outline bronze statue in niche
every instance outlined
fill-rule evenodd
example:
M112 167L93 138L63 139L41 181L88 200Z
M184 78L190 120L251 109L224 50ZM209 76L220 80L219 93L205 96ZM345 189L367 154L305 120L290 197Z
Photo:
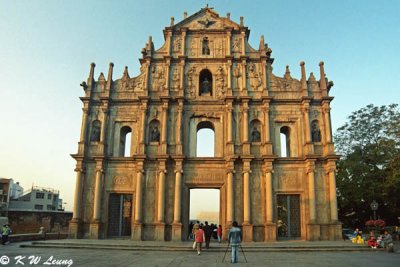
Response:
M321 142L321 133L319 127L318 121L313 121L312 124L312 142Z
M252 133L252 142L260 142L261 140L261 135L257 128L255 127L254 126Z
M210 53L209 42L208 37L204 37L202 43L202 54L205 55L210 55Z

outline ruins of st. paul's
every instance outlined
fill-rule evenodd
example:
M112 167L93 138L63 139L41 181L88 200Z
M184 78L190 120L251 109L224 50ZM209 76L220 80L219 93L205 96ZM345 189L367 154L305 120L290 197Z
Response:
M250 32L241 17L239 24L231 20L229 13L224 17L207 7L177 23L171 18L170 26L163 29L165 44L156 51L150 37L142 52L140 75L131 78L126 66L121 78L113 79L114 64L110 63L107 77L101 73L96 81L94 77L95 63L91 64L89 78L80 85L84 88L82 125L78 151L73 157L76 161L76 186L73 215L70 225L70 238L104 238L129 235L132 240L184 240L188 239L190 189L211 188L220 190L220 203L219 220L225 234L235 219L242 227L244 241L272 241L281 239L334 240L341 238L341 225L338 221L335 178L337 156L334 152L331 129L329 90L333 84L326 79L323 62L319 63L320 72L317 79L311 72L307 78L304 61L299 63L300 80L293 78L288 67L282 78L272 73L272 52L262 36L256 50L248 42ZM197 157L197 132L204 128L213 130L214 157ZM204 205L213 205L202 198Z

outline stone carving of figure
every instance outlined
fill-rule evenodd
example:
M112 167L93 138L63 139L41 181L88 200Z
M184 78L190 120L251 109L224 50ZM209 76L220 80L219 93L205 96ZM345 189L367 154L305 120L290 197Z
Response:
M241 65L237 64L234 69L233 71L233 75L235 78L235 88L240 88L240 77L242 76L240 68L240 66Z
M233 44L233 52L236 53L240 52L240 40L239 38L235 38Z
M202 43L202 54L205 55L210 55L210 53L209 42L208 37L204 37Z
M256 127L254 127L252 133L252 142L259 142L261 141L261 137L260 133Z
M98 142L100 141L100 137L101 129L100 130L101 125L99 121L94 121L92 126L92 130L90 138L91 143L92 142Z
M178 38L174 40L173 49L174 52L179 53L181 50L181 40L182 39Z
M208 77L205 77L201 84L201 89L200 94L204 94L202 93L206 94L211 92L211 85L207 78Z
M152 129L150 141L153 142L159 142L160 140L160 133L157 126L156 126Z
M165 79L163 69L162 67L156 67L156 65L153 69L153 79L152 86L153 90L161 90L164 88L165 84Z
M321 142L321 133L319 127L318 122L314 121L312 124L312 141L315 142Z
M254 63L250 63L248 69L248 74L250 85L253 90L257 90L262 84L262 78L261 80L262 74L257 72L257 68L255 64Z

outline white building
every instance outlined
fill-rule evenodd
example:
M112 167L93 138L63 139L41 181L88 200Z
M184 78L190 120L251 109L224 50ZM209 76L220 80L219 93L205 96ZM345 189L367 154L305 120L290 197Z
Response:
M52 211L63 210L62 201L59 197L59 191L54 189L49 188L45 188L34 186L32 188L16 199L11 199L9 205L9 210L24 210L47 211Z

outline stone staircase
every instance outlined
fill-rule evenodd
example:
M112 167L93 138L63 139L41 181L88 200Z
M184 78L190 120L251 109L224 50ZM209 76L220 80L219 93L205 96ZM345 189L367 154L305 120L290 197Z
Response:
M20 247L30 248L75 249L90 249L121 250L144 251L192 251L192 242L165 242L143 241L142 242L127 240L116 240L112 239L102 240L94 240L76 239L70 240L65 240L34 241L30 243L21 244ZM317 241L313 242L301 241L281 241L283 242L257 243L259 242L243 243L242 246L243 250L247 252L291 252L338 251L373 251L365 245L359 245L353 244L349 241L345 242L341 241ZM211 248L206 251L209 252L225 252L227 248L228 244L224 243L211 242Z

